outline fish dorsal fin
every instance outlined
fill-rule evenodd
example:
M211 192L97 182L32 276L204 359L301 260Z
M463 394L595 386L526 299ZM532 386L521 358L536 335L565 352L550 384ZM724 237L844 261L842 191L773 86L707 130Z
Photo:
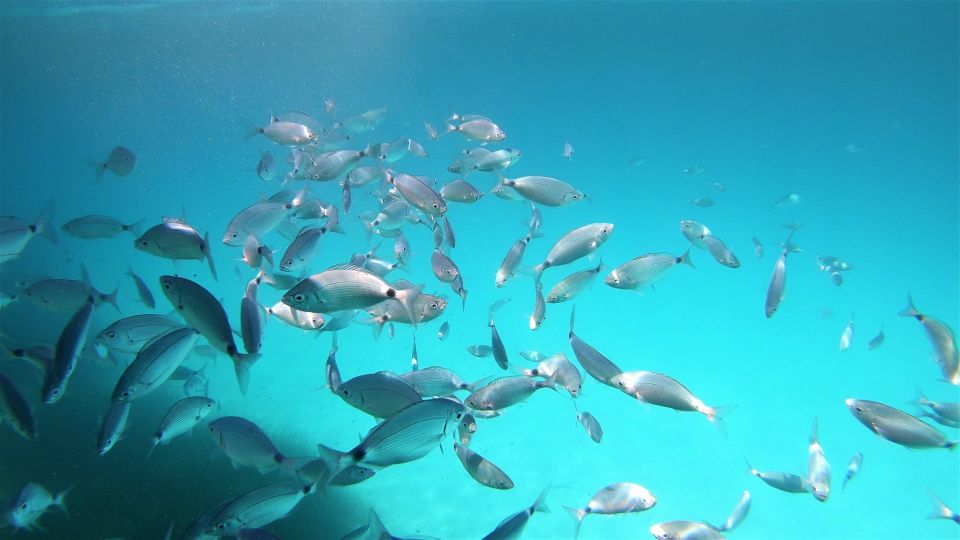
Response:
M162 218L163 223L173 223L185 225L187 224L185 220L183 218L164 216Z
M341 263L330 266L327 270L355 270L367 273L371 273L371 272L363 268L351 263Z

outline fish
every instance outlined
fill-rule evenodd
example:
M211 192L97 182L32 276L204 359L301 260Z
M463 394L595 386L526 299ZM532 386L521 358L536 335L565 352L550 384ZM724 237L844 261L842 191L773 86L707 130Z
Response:
M854 318L851 314L851 318L848 323L845 327L841 335L839 343L839 351L845 351L849 348L853 338L854 330Z
M704 239L712 234L710 230L704 225L692 220L680 220L680 229L685 238L694 246L703 249L708 249Z
M403 173L393 175L388 170L387 181L396 188L400 195L411 205L426 214L436 216L443 215L447 210L446 200L430 186L417 177Z
M281 519L291 512L305 497L315 491L315 485L303 486L298 482L283 481L256 488L231 500L210 521L204 533L211 536L237 536L241 529L246 529L260 527Z
M8 515L9 524L13 526L14 530L24 529L31 531L36 529L43 530L38 523L39 519L52 507L59 507L66 515L67 511L65 498L70 488L61 492L54 496L45 488L39 484L31 482L23 487L16 498L12 501Z
M437 336L440 341L446 340L449 335L450 326L448 321L444 321L439 328Z
M646 163L649 161L649 157L645 156L631 156L627 161L627 165L632 167L641 165Z
M953 420L949 418L944 417L934 412L922 410L918 414L918 416L924 418L928 418L932 420L941 425L948 426L946 427L960 428L960 421Z
M393 539L402 540L402 538L395 536L387 530L385 526L375 510L371 506L368 518L368 522L360 527L351 531L340 540L373 539L382 540ZM428 537L416 536L415 538L423 540L434 540Z
M471 345L466 348L467 352L472 355L479 358L487 357L491 355L493 351L492 347L490 346L480 344L478 345Z
M56 234L56 230L53 226L53 199L47 203L34 223L29 224L21 219L13 216L0 216L0 265L20 256L31 239L37 236L43 237L53 244L59 243Z
M490 350L493 355L495 360L500 368L504 370L508 369L508 357L503 342L495 325L493 316L494 312L507 303L509 298L499 300L490 306L488 313L488 325L491 330L491 343Z
M764 254L764 249L762 244L758 238L754 235L752 239L755 254L758 258L762 258Z
M414 322L400 304L392 301L386 301L375 305L366 310L371 319L361 322L372 325L375 340L378 339L385 325L392 322L410 324ZM430 294L422 293L414 301L414 317L417 324L429 322L437 318L443 314L448 304L446 299Z
M908 294L908 306L900 312L901 316L914 318L920 322L933 346L937 363L945 379L954 385L960 385L960 360L954 334L951 328L944 323L928 315L919 312L913 303L912 296Z
M960 441L949 441L943 433L919 419L903 411L878 402L851 398L844 401L854 417L870 430L882 438L905 447L921 449L930 448L944 448L951 449L959 445Z
M546 304L542 292L542 283L536 282L534 286L535 292L535 302L534 309L529 319L529 328L535 331L542 325L545 315Z
M713 206L715 203L712 199L708 198L698 197L690 200L689 199L689 203L695 206L704 208Z
M572 205L586 198L586 194L563 181L555 178L543 176L526 176L513 179L501 177L500 181L502 186L506 186L513 189L523 197L531 202L550 207L563 207Z
M679 411L696 411L706 416L709 421L713 422L721 419L724 414L729 411L730 407L710 407L697 398L682 384L669 376L654 372L646 371L631 371L621 373L610 378L610 382L627 394L645 403L673 409Z
M460 270L454 261L440 250L436 248L431 257L431 268L436 278L441 281L447 283L453 282L456 278L460 276Z
M37 428L35 419L29 403L16 384L5 375L0 372L0 419L4 423L10 425L12 429L27 440L31 440L37 438Z
M736 256L724 243L720 238L708 233L702 240L715 260L721 264L730 268L740 268L740 262Z
M918 388L918 396L916 400L917 405L927 407L938 416L951 420L955 422L960 422L960 402L938 402L929 400Z
M423 398L448 395L461 390L472 392L480 381L473 383L464 382L455 372L440 366L432 366L401 374L400 378L410 385Z
M149 288L143 280L134 272L132 268L128 268L126 275L130 276L136 286L140 300L144 305L150 309L155 309L155 300Z
M787 206L792 206L797 204L801 202L801 197L797 194L792 193L783 196L778 199L774 201L773 206L778 206L782 207Z
M640 512L651 509L656 505L657 499L648 489L636 483L624 482L618 482L604 487L592 497L584 508L563 507L576 521L574 536L577 539L584 517L589 514L609 515Z
M250 267L259 270L267 270L273 267L273 253L268 246L262 243L259 237L254 234L248 234L246 239L243 244L243 255L242 260Z
M726 187L723 183L719 182L714 182L710 185L717 191L720 192L724 192L726 191Z
M260 358L258 353L241 354L236 345L233 332L221 303L204 287L188 279L168 275L160 276L161 289L174 308L188 324L194 328L215 348L230 357L233 362L240 392L245 395L249 382L249 368Z
M928 519L947 519L959 524L960 524L960 514L950 509L940 498L935 495L932 491L928 490L929 497L933 506L932 512L928 515Z
M501 288L511 278L515 275L516 271L520 264L526 248L532 238L532 234L528 233L525 237L517 240L509 249L495 275L495 285Z
M86 343L93 316L93 303L92 299L85 304L70 318L60 334L54 349L54 357L46 371L41 389L41 397L44 403L51 404L61 400L71 376L76 367L80 355Z
M130 224L125 224L109 216L97 215L88 215L71 220L60 227L62 231L74 238L91 239L112 238L124 232L128 232L136 237L140 235L140 228L143 221L142 219Z
M349 171L345 177L345 181L349 183L351 188L361 187L374 182L386 180L386 170L380 166L359 166Z
M373 428L356 447L347 452L340 452L322 445L317 446L322 455L336 465L330 468L339 472L351 465L359 465L375 469L379 469L420 459L437 447L439 442L452 433L466 413L464 405L451 399L438 398L414 402L400 410Z
M556 391L555 385L557 374L555 373L545 380L536 380L525 377L504 377L495 379L484 386L472 392L465 400L465 404L472 409L478 411L498 411L519 403L525 400L536 391L543 388L547 388Z
M304 195L297 196L293 202L279 201L269 199L260 201L241 210L232 218L227 227L222 238L223 244L231 246L242 246L250 234L262 238L275 229L284 220L289 216L295 213L297 209L302 203L305 192L300 192Z
M446 214L441 217L444 225L444 232L445 240L447 244L450 248L456 248L456 238L452 227Z
M584 411L577 414L577 419L583 427L585 431L594 442L599 443L602 441L603 431L599 422L591 413Z
M195 396L187 397L176 402L169 408L155 431L153 438L153 446L150 451L151 455L159 444L168 444L172 439L190 431L211 412L217 401L203 396Z
M694 166L684 168L682 171L683 174L694 175L704 173L705 169L699 166L694 165Z
M184 326L169 331L157 337L143 348L121 375L115 386L111 399L111 403L123 403L139 399L155 390L173 374L193 348L200 335L194 328Z
M602 261L598 257L598 265L594 268L575 272L569 275L553 286L546 295L546 303L562 303L573 299L589 287L592 283L594 279L605 267Z
M569 142L565 142L563 148L562 155L564 159L568 160L568 161L572 159L575 152L573 147Z
M307 226L301 229L295 238L288 247L281 260L280 266L280 270L284 272L294 273L302 270L315 258L319 251L320 247L320 240L327 231L326 227Z
M808 493L810 490L810 486L805 478L794 474L781 472L767 472L759 471L751 466L749 462L747 464L749 473L758 478L768 485L776 489L789 493Z
M100 455L104 455L112 449L122 436L126 426L130 408L130 402L123 402L121 403L112 403L109 408L101 423L97 438L97 450Z
M740 499L728 517L721 526L715 528L719 531L730 531L737 527L746 517L749 512L751 505L751 495L749 491L744 491Z
M217 275L210 249L208 232L202 238L198 231L183 220L168 217L163 219L162 223L152 227L134 241L134 248L159 257L174 260L207 260L212 275L217 281Z
M86 271L82 269L83 277L81 281L69 279L44 279L33 283L19 293L17 298L26 300L39 307L53 311L62 312L73 312L92 300L96 306L105 303L113 305L118 311L117 298L118 288L110 293L102 293L91 286Z
M405 236L401 234L394 239L394 246L393 251L396 259L401 262L406 263L410 254L410 246Z
M885 337L883 329L882 329L868 342L867 346L868 350L874 350L878 348L883 344Z
M247 283L245 294L241 301L240 311L241 327L241 336L246 351L251 354L256 354L260 352L265 321L265 311L258 302L257 293L260 281L259 277L255 277Z
M676 266L682 264L695 268L690 258L689 249L678 257L669 253L652 253L639 256L613 269L604 279L604 284L617 289L639 289L652 285L667 275L670 270Z
M254 423L244 418L235 416L224 416L209 422L207 429L216 444L226 455L235 468L240 465L250 466L257 469L263 473L279 468L289 470L293 462L279 451L262 429Z
M549 251L544 261L532 269L537 280L544 270L548 268L568 264L597 250L610 236L614 229L614 225L610 223L593 223L572 230L562 236Z
M481 484L495 489L508 490L514 488L514 483L507 474L494 464L476 452L454 441L454 449L456 454L464 468L474 480Z
M478 189L464 180L460 179L456 179L445 184L441 189L439 193L442 198L448 201L469 204L477 202L483 195Z
M473 118L475 119L461 121L463 122L455 126L449 120L446 124L446 129L444 133L457 132L464 136L465 140L476 141L482 141L483 143L498 142L504 140L506 136L505 132L496 124L485 118Z
M363 150L332 150L311 158L308 165L303 172L309 180L324 182L335 180L357 166L362 158L373 155L374 150L370 145Z
M521 156L521 151L510 148L489 152L479 159L472 165L471 170L490 172L505 169L517 163Z
M821 502L825 502L829 496L830 488L830 467L817 436L817 420L815 417L813 425L808 452L808 470L806 480L815 499Z
M427 121L423 123L425 131L427 134L429 139L433 140L437 140L439 138L439 134L435 127Z
M477 431L477 424L473 415L468 413L461 420L458 425L458 433L457 438L462 445L469 446L472 439L472 435Z
M656 523L649 528L649 532L658 540L721 540L726 537L711 525L707 523L698 521L678 520Z
M390 417L407 406L421 400L421 396L416 389L404 379L391 372L383 371L380 372L360 375L337 385L335 392L348 404L376 418L386 418Z
M568 359L565 354L561 353L542 359L536 368L528 370L523 370L522 375L529 377L541 377L548 378L555 375L555 379L557 383L564 387L573 398L579 397L582 386L582 377L579 371Z
M301 281L283 295L282 302L297 310L318 313L326 313L354 309L363 309L385 300L395 300L404 307L414 327L417 325L414 309L414 301L423 289L422 285L407 289L398 290L375 274L350 265L335 267L313 275Z
M262 134L274 142L284 146L301 146L312 142L318 140L318 134L308 126L294 121L282 120L277 117L271 116L270 120L266 126L260 127L253 126L247 136L248 139L258 134Z
M848 465L845 475L841 490L841 492L845 491L847 483L859 472L863 459L863 453L857 452L852 457Z
M256 171L259 178L264 181L269 181L273 180L277 172L277 163L270 150L263 152L256 168Z
M785 289L786 267L786 260L788 252L784 249L776 261L766 295L765 304L765 315L767 319L771 318L778 309L784 297Z
M545 505L545 500L550 488L549 484L530 506L520 511L509 516L500 522L494 530L484 536L482 540L514 540L520 537L530 518L537 512L549 512L549 508Z
M574 332L574 326L576 309L575 306L571 313L570 323L568 335L570 344L579 363L588 374L599 382L606 385L616 388L618 385L610 380L624 372L619 367L594 348L578 337Z
M181 326L181 322L162 315L148 314L141 314L120 319L109 325L96 336L96 343L111 350L124 353L137 353L145 344L159 335L177 327Z
M137 159L135 154L130 150L122 146L118 146L113 148L105 161L96 164L96 180L100 181L107 170L121 177L125 177L132 173L135 168Z

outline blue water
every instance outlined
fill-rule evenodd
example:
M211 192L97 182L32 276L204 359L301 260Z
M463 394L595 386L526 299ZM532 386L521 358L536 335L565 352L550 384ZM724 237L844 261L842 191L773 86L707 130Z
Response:
M870 433L845 410L848 396L879 401L910 411L918 387L936 401L959 401L958 387L943 383L928 340L917 321L896 316L911 291L919 309L956 329L960 323L960 254L957 2L578 3L96 3L0 3L0 214L31 220L54 197L56 225L85 214L106 214L126 222L182 215L212 237L219 281L198 261L170 262L133 249L131 238L32 240L21 258L0 267L0 289L10 292L43 276L77 278L83 262L99 290L119 288L123 315L145 312L125 271L129 262L153 288L159 314L170 311L155 279L173 271L196 280L222 299L235 326L249 269L237 262L241 252L217 241L235 212L280 188L259 180L254 168L264 149L283 157L284 150L263 137L244 139L250 127L284 111L306 111L329 125L322 100L335 98L338 118L386 106L386 119L355 146L409 136L426 145L431 158L405 157L396 168L448 182L446 167L468 144L455 134L428 141L421 122L439 126L452 112L488 115L524 157L506 175L547 175L565 179L590 195L588 201L564 208L542 208L544 239L533 240L523 261L535 265L562 233L589 222L614 222L617 230L597 254L611 267L648 252L682 253L689 245L677 226L681 218L702 221L729 244L743 264L736 270L718 265L705 250L691 250L696 269L677 268L653 289L634 294L597 283L577 300L577 334L625 369L659 371L678 379L709 405L735 405L722 436L702 415L646 406L587 377L577 406L597 416L606 434L601 445L591 442L577 423L569 396L543 391L481 426L471 446L510 474L517 487L501 492L478 485L465 473L448 444L421 460L385 469L367 482L314 495L269 529L285 539L338 538L364 523L372 505L393 534L478 539L552 483L549 514L535 514L523 538L572 538L572 522L560 505L582 507L601 486L622 481L641 483L658 497L655 508L636 515L587 517L579 538L647 538L650 524L677 519L723 521L745 489L753 493L752 511L730 538L958 538L957 525L929 519L928 488L960 511L960 459L954 450L906 450ZM77 368L64 399L52 406L38 403L36 371L12 361L0 367L22 386L33 404L41 435L31 442L0 428L0 499L10 499L30 480L57 492L70 486L68 518L55 511L41 520L50 538L161 538L172 521L176 530L216 503L277 479L209 456L215 447L202 429L146 456L153 431L169 404L183 395L176 382L134 404L126 437L106 456L97 455L93 441L120 368L86 361ZM487 306L510 296L495 318L512 360L521 349L572 355L566 336L571 304L548 305L546 323L535 333L526 328L534 297L527 276L496 290L493 276L509 246L524 233L528 206L486 197L473 206L452 204L448 215L459 240L453 254L470 295L465 308L430 272L431 234L421 226L407 227L414 255L407 278L452 301L443 317L416 330L421 365L446 365L467 380L501 374L491 359L475 360L463 348L488 341ZM286 455L311 455L317 442L346 450L375 423L321 386L330 340L270 321L248 395L241 396L225 357L208 367L221 415L239 415L259 423ZM344 376L409 369L412 329L398 324L396 338L374 342L369 328L357 324L339 333L339 360ZM805 475L808 437L814 417L834 477L829 501L775 491L745 472L744 457L761 469ZM0 311L0 327L16 344L55 340L67 318L17 300ZM315 272L369 249L356 216L377 202L358 190L342 236L328 235L312 268ZM804 250L788 258L786 297L773 319L764 318L763 301L786 222L804 222L794 239ZM134 174L95 182L89 161L100 161L119 143L138 154ZM838 288L816 266L816 255L836 255L855 265ZM862 451L864 467L841 496L839 489L848 459ZM597 265L587 260L545 272L546 288L573 271ZM840 353L838 339L852 313L857 324L852 347ZM95 332L121 316L106 305L96 311ZM339 202L336 183L312 185L314 195ZM802 195L796 207L773 207L771 203L789 192ZM888 337L881 348L868 352L866 342L882 328ZM496 177L476 172L469 180L488 190ZM260 302L275 303L281 293L261 286ZM446 342L433 337L444 319L452 329ZM699 209L687 201L710 196L717 205ZM762 259L752 254L754 233L767 249ZM571 162L560 157L565 140L577 150ZM283 250L287 241L274 233L266 243ZM953 441L959 430L940 427Z

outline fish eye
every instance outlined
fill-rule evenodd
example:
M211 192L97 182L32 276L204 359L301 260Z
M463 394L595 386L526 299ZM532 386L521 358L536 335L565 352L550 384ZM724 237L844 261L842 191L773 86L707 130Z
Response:
M294 300L299 303L304 301L304 296L301 294L298 294L294 296Z
M345 389L343 391L344 396L350 397L350 391Z
M24 503L20 505L20 509L22 510L26 510L28 507L29 506L25 503Z
M856 410L858 413L862 413L863 412L862 408L858 406L857 408L856 406Z
M130 394L129 391L124 391L121 395L121 397L125 398L129 397Z
M432 204L433 208L439 208L439 204L438 203L434 203Z
M437 309L439 307L437 303L436 302L432 302L430 305L431 309Z
M141 246L145 246L144 247L148 246L148 242L149 241L143 240L140 242Z
M217 525L217 528L220 530L224 530L226 527L225 523L221 523Z
M117 333L114 331L112 331L107 334L107 337L112 340L117 338Z
M233 238L237 238L239 235L239 233L237 232L233 232L231 236Z
M164 283L164 289L167 290L171 290L171 286L170 283Z

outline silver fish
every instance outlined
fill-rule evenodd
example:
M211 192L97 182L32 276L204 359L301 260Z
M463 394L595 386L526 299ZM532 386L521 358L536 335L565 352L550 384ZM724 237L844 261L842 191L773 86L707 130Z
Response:
M372 148L368 146L366 149L358 151L354 150L335 150L324 153L312 159L310 164L304 171L308 179L316 181L329 181L334 180L358 165L359 161L372 153Z
M955 422L960 422L960 402L938 402L929 400L918 388L918 396L916 402L919 406L927 407L938 416L951 420Z
M87 239L112 238L123 232L128 232L134 235L135 237L140 235L140 226L143 221L143 219L131 224L125 224L111 217L100 215L89 215L72 220L61 226L61 230L73 237Z
M463 122L457 125L447 122L445 133L453 132L457 132L461 134L468 140L482 141L485 143L501 141L506 138L505 132L497 125L485 118L474 118Z
M136 286L141 302L150 309L155 309L155 300L149 288L143 280L134 272L132 268L128 268L126 275L130 276Z
M441 281L448 283L453 281L460 276L460 270L454 261L448 256L438 249L435 249L431 257L431 267L436 278Z
M255 354L260 352L265 321L265 312L259 303L257 297L258 288L260 281L259 277L255 277L248 282L244 296L241 301L240 311L241 327L241 335L244 345L245 350L249 353Z
M695 206L702 207L704 208L713 206L715 203L712 199L699 197L693 199L688 202Z
M764 254L763 246L759 239L754 235L752 239L755 254L758 258L762 258Z
M525 377L506 377L495 379L484 386L474 391L466 398L465 402L472 410L487 411L501 410L524 401L536 391L542 388L547 388L556 391L555 385L556 373L545 380L536 380Z
M265 127L253 127L251 131L248 135L249 138L258 134L262 134L278 144L286 146L301 146L312 142L318 140L318 134L308 126L303 124L291 121L286 121L276 117L271 117L270 121Z
M300 230L296 237L286 250L281 260L280 267L280 271L293 273L302 271L318 254L320 247L320 240L327 231L326 227L307 226Z
M500 368L504 370L508 369L508 357L503 342L495 325L493 316L494 312L504 305L509 301L509 298L500 300L491 305L489 309L488 316L489 321L488 324L491 330L491 343L490 350L493 355L495 360Z
M486 172L490 172L505 169L517 163L522 155L519 150L509 148L490 152L479 159L472 165L471 169Z
M102 421L97 438L97 449L99 454L104 455L112 449L122 436L126 427L130 406L129 402L112 403Z
M250 267L259 270L267 270L273 267L273 253L268 246L262 243L259 237L254 234L248 234L243 246L243 261Z
M614 229L614 225L610 223L593 223L572 230L562 236L549 251L544 261L536 266L533 270L537 278L548 268L568 264L597 250L610 236Z
M945 379L955 385L960 384L960 359L953 331L944 323L928 315L921 313L915 308L912 297L908 294L908 306L900 312L900 316L912 317L921 323L933 346L937 362Z
M424 122L424 128L428 136L432 140L437 140L439 136L438 132L434 126L428 122Z
M841 492L843 492L848 482L859 472L863 459L862 453L858 452L852 456L847 468L842 486Z
M388 418L410 404L421 400L420 394L405 380L391 372L382 371L377 373L363 374L341 383L335 388L335 393L350 405L376 418Z
M710 230L704 225L692 220L682 220L680 223L680 229L685 238L694 246L703 249L707 249L707 246L703 239L711 234Z
M16 530L23 528L29 530L42 529L37 521L52 507L58 507L66 513L65 497L70 488L54 496L42 486L36 483L30 482L21 490L16 498L10 505L8 516L9 523Z
M105 161L101 163L96 164L96 178L98 182L105 172L109 171L119 176L124 177L132 173L136 165L136 155L130 150L122 146L118 146L113 148Z
M583 427L587 434L594 442L599 443L602 441L603 433L602 427L596 418L590 413L585 411L577 414L577 419Z
M569 142L565 142L562 153L563 158L567 160L571 160L575 152L573 147Z
M76 367L80 355L85 345L91 324L93 313L93 302L88 300L69 320L61 332L55 347L53 360L46 371L41 391L42 400L48 404L55 403L62 397L71 376Z
M716 191L721 192L725 192L726 190L726 186L722 183L718 182L713 182L711 185Z
M605 277L604 282L608 286L619 289L637 289L652 285L664 277L673 268L678 265L683 264L694 268L689 256L689 249L678 257L669 253L652 253L639 256L615 268Z
M117 289L108 294L99 292L91 286L84 270L84 277L82 281L67 279L44 279L33 283L19 293L17 297L26 300L39 307L57 312L74 312L92 299L96 306L105 302L111 304L119 311L117 304Z
M725 266L732 268L740 268L740 262L736 256L724 243L719 237L709 234L704 237L703 241L709 251L716 261Z
M180 322L165 316L152 314L142 314L123 318L114 322L99 333L96 339L98 344L115 351L126 353L136 353L142 348L144 344L156 337L174 328L181 326Z
M191 259L196 260L207 260L212 275L216 281L217 276L210 249L209 238L206 232L202 238L197 230L182 220L174 218L164 218L163 223L152 227L134 241L135 248L159 257L175 260Z
M447 201L463 203L475 203L484 195L472 185L461 179L455 179L442 187L439 193Z
M51 200L44 208L41 213L33 224L29 224L19 218L12 216L0 216L0 265L19 256L23 251L30 240L36 236L42 236L54 244L58 243L55 229L52 224L53 216L53 201Z
M947 519L959 524L960 524L960 514L952 510L938 497L931 491L928 490L928 494L933 506L932 512L928 515L928 519Z
M739 501L723 524L719 527L715 528L719 531L730 531L737 527L746 517L749 512L751 505L751 495L749 491L744 491Z
M454 450L464 468L475 481L490 488L505 490L512 489L514 484L507 474L494 464L476 452L454 441Z
M568 334L570 344L576 357L581 365L588 374L598 381L609 386L617 387L616 383L610 380L624 372L622 370L598 351L578 337L574 332L574 327L576 307L571 312L569 333Z
M545 301L542 292L542 283L536 282L534 286L535 292L535 304L534 309L529 319L529 328L532 330L536 330L541 326L543 321L545 318Z
M460 390L473 391L477 383L470 384L465 382L454 372L446 368L438 366L432 366L399 375L403 380L413 387L420 396L425 398L448 395Z
M658 540L723 540L725 536L708 523L698 521L678 520L656 523L649 528L649 532Z
M748 462L748 469L750 473L760 479L768 485L776 489L789 493L809 493L810 487L806 479L800 476L788 473L778 472L768 472L760 471L752 467Z
M20 435L29 440L36 438L37 432L36 424L32 411L28 402L16 385L4 374L0 372L0 420L8 424Z
M515 275L516 270L519 266L526 248L532 238L531 234L528 235L516 241L509 249L495 275L495 286L502 287L511 278Z
M579 397L582 386L582 377L579 371L568 359L564 354L560 353L544 359L540 362L536 368L528 370L523 370L523 375L529 377L541 377L548 378L555 375L555 379L557 383L564 387L573 398Z
M798 194L789 194L781 197L774 202L772 206L792 206L797 204L802 200Z
M783 250L776 261L766 295L765 306L765 314L767 319L771 318L778 308L784 297L785 287L785 276L787 251Z
M444 232L445 240L447 244L450 248L456 248L456 238L452 227L446 214L445 213L442 217L444 228Z
M272 231L286 218L295 212L296 208L300 203L301 198L291 203L267 199L256 203L243 209L232 218L222 238L224 244L232 246L241 246L250 233L262 238Z
M276 171L277 164L275 159L270 151L264 151L256 169L257 174L263 181L270 181L275 177L277 170Z
M232 500L218 513L212 518L204 533L213 536L237 536L241 529L255 528L267 525L286 516L308 495L314 492L315 485L303 486L296 482L285 481L267 485L250 491Z
M910 448L944 448L951 449L958 445L960 441L948 441L945 435L935 428L915 417L902 411L878 402L854 399L848 399L844 402L856 419L873 432L883 438L894 443Z
M607 486L598 491L588 502L585 508L574 508L563 506L574 519L576 523L574 537L578 537L583 518L589 514L608 515L641 512L654 507L657 501L656 497L646 488L636 483L624 482L619 482Z
M542 176L527 176L513 179L501 178L501 185L512 188L523 197L529 201L551 207L569 206L586 198L586 194L563 181L555 178Z
M472 345L467 347L466 349L468 353L476 357L481 358L490 356L493 352L492 347L485 345L480 344L478 345Z
M174 438L190 431L204 418L211 412L217 401L201 396L183 398L174 403L168 410L155 431L153 439L153 446L150 451L152 453L156 446L162 444L167 444Z
M852 314L851 319L845 327L841 335L839 343L839 347L840 351L846 351L850 346L851 342L853 338L854 330L854 319Z
M472 439L472 435L477 431L477 424L473 414L466 414L458 425L458 433L457 438L462 445L467 446L469 445Z
M611 378L611 383L626 393L643 402L680 411L694 411L699 412L712 422L720 419L726 408L708 406L695 396L682 384L669 376L658 373L646 371L631 371L622 373Z
M561 303L571 300L577 296L591 285L594 279L605 267L602 261L598 259L598 264L595 268L586 270L579 271L569 275L553 286L547 294L546 299L546 303Z
M437 216L442 215L447 211L446 201L430 186L417 177L403 173L395 175L388 172L387 177L388 182L393 185L404 199L412 206L429 215Z
M386 180L386 170L379 166L362 166L353 169L347 173L345 179L349 183L351 188L361 187L374 182Z
M236 376L241 393L245 395L249 380L249 368L260 358L258 353L241 354L236 345L233 332L221 303L205 288L189 279L166 275L160 277L161 289L168 300L185 321L199 332L213 347L227 355L233 362Z
M214 420L209 423L207 428L217 446L225 453L235 467L239 465L251 466L262 472L270 471L279 467L286 468L292 462L278 450L259 426L244 418L233 416L226 416Z
M441 325L438 331L438 340L443 341L448 337L450 329L449 321L444 321Z
M145 346L121 375L114 389L111 401L115 403L129 402L141 398L160 387L182 362L192 349L200 335L195 329L188 327L179 327L159 336Z
M808 452L808 470L806 480L812 494L818 501L823 502L827 500L830 492L830 467L823 450L819 442L817 434L817 420L815 417L813 425Z
M493 531L484 536L482 540L498 540L519 539L529 520L536 512L549 512L549 508L545 505L545 500L549 490L549 486L542 491L533 504L526 508L505 518Z

